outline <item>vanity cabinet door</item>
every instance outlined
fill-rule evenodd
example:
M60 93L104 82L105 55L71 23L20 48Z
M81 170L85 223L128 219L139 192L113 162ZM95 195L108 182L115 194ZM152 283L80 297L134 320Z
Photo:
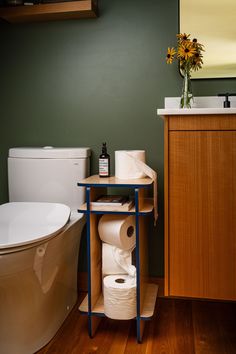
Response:
M214 131L168 131L168 209L166 243L167 250L166 279L166 295L203 298L236 300L236 131Z

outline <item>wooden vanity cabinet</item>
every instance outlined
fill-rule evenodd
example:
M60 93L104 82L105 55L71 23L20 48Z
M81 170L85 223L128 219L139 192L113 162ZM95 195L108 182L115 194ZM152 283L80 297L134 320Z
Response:
M170 115L164 117L165 123L165 295L172 296L232 300L236 300L236 115L225 115Z

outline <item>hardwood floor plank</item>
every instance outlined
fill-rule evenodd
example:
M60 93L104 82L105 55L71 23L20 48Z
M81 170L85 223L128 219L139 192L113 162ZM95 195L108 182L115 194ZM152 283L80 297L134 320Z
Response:
M194 302L193 306L196 308L195 314L196 318L194 322L196 328L195 339L200 341L197 342L199 354L203 354L207 353L211 354L236 354L236 331L235 327L236 309L236 304L228 302L229 303L217 302Z
M195 353L193 333L192 316L192 300L174 300L174 312L175 334L176 349L177 353L190 353L194 354Z
M235 324L236 312L236 303L230 303L203 301L186 300L162 298L158 298L157 304L153 320L146 322L142 344L138 344L136 338L136 320L124 321L113 320L106 318L102 318L94 339L88 337L88 321L86 315L80 315L77 304L57 334L48 345L41 349L37 354L148 354L236 354L236 328Z
M235 328L236 312L236 308L235 303L221 303L218 308L217 311L217 317L220 334L221 337L224 342L227 354L235 354L236 352L236 332Z
M77 347L83 348L83 353L91 353L96 352L96 354L113 354L124 353L125 348L126 344L128 338L131 321L120 321L112 320L107 318L103 318L98 329L94 338L89 338L87 333L83 333L83 337L85 337L83 344L80 340L80 345ZM80 354L80 351L74 352Z
M152 331L153 341L150 345L152 348L153 353L170 354L176 354L175 348L174 327L173 316L174 318L174 304L172 300L171 301L164 299L158 299L157 304L157 314L156 314L152 324Z
M138 343L137 340L137 333L136 320L132 320L131 322L131 326L130 331L125 350L124 354L146 354L147 340L148 326L148 322L147 325L145 326L145 330L143 338L142 344Z
M125 353L125 349L126 347L129 334L129 332L131 325L131 321L118 321L117 331L116 332L114 336L114 339L108 351L108 354L114 354L121 353Z

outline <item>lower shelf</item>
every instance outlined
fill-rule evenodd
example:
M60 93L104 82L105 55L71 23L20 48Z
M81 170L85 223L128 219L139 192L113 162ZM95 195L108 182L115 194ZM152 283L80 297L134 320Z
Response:
M158 290L158 285L148 283L146 289L143 307L141 314L140 319L145 320L149 320L153 317L155 306ZM103 294L101 294L99 298L92 311L92 315L95 316L101 316L105 317L104 308ZM82 302L79 307L79 310L83 313L87 314L88 312L88 295L87 295Z

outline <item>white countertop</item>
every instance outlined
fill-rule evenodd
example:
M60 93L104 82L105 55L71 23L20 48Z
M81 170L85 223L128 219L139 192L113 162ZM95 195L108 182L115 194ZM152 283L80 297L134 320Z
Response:
M233 108L200 108L182 109L178 108L172 109L174 108L157 109L157 113L159 116L174 115L199 115L218 114L236 114L236 108L232 107Z
M194 101L193 108L184 108L186 109L179 108L180 97L165 97L165 108L161 109L157 109L157 114L162 117L169 115L200 115L223 114L236 114L236 97L229 97L229 101L231 102L231 108L223 108L223 103L225 99L224 97L212 96L207 96L203 97L194 97Z

